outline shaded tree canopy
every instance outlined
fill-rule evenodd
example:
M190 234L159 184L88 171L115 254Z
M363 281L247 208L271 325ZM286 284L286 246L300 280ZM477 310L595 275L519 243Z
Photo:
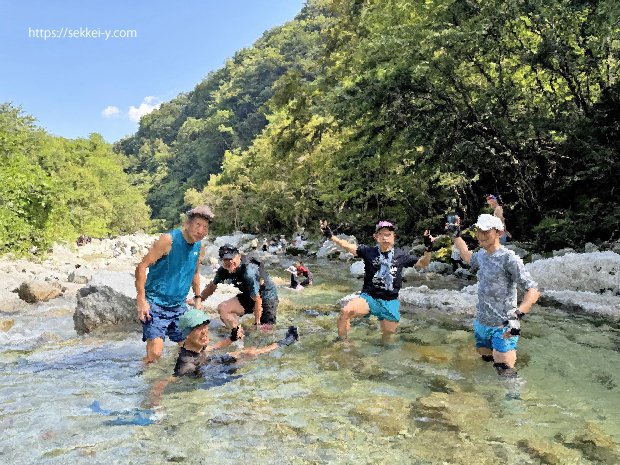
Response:
M364 233L379 217L395 220L405 234L418 235L424 227L438 227L447 211L457 207L470 225L483 208L485 192L502 195L509 229L517 238L538 239L544 248L619 238L620 214L616 184L619 173L619 98L620 6L616 0L436 0L418 3L404 0L310 0L295 20L265 33L253 47L241 51L189 93L177 97L143 119L137 134L116 144L116 150L129 156L128 172L140 176L155 217L175 224L183 207L205 201L215 205L221 230L286 231L311 224L324 217L352 233Z

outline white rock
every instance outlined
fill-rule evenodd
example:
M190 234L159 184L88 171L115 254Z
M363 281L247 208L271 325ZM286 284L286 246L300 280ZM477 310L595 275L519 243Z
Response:
M400 299L402 303L416 308L425 309L432 309L452 313L474 314L477 302L477 295L453 290L432 290L425 286L418 287L409 287L401 289L400 294Z
M78 284L85 284L89 283L92 279L92 273L89 269L80 268L71 272L68 277L66 281Z
M597 252L599 250L597 246L594 244L590 242L589 242L584 245L584 252L587 253Z
M350 269L351 274L356 277L363 277L365 272L365 269L364 262L360 260L355 262L351 264Z
M606 290L610 290L615 293L620 293L620 255L609 251L604 252L596 252L585 254L572 254L540 260L527 264L526 268L542 289L547 290L563 290L597 292L602 292Z
M558 257L563 256L569 254L574 254L576 253L574 249L570 248L565 248L560 250L554 251L552 253L553 257Z
M426 269L426 271L435 273L440 274L448 274L452 273L452 265L450 264L445 263L436 261L432 261Z
M620 317L620 297L612 295L604 295L581 291L556 291L550 290L542 293L542 301L545 303L552 303L568 309L584 311L584 312L610 316Z
M215 239L214 243L218 248L226 244L230 244L238 248L242 242L250 241L256 237L255 235L247 234L236 232L234 235L220 236Z

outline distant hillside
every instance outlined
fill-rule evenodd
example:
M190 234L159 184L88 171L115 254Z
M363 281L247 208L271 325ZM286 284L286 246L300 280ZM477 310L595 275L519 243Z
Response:
M5 103L0 106L0 254L11 252L21 256L31 251L45 251L54 241L65 240L73 241L81 234L98 237L128 233L150 226L149 211L140 189L132 185L132 178L123 171L126 161L124 156L114 153L110 144L106 143L100 135L94 133L87 139L70 140L53 136L36 126L34 118L23 113L20 109Z
M484 193L500 194L505 202L508 227L517 238L536 239L546 248L619 237L620 211L615 183L620 173L620 85L618 79L620 48L620 6L616 0L590 1L561 0L493 1L435 0L431 2L335 0L310 0L297 19L268 32L251 48L238 52L222 69L212 73L190 93L180 96L141 120L139 132L115 146L130 158L129 172L140 176L154 217L175 224L183 207L205 200L214 206L219 216L216 228L286 232L312 223L324 216L348 232L363 232L380 217L398 221L403 235L418 235L424 227L440 228L444 214L456 208L470 224L484 207Z

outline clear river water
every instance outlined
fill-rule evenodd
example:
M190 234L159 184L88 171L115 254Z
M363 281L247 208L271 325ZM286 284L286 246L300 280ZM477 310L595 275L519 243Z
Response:
M536 307L523 325L516 380L500 380L490 364L482 362L474 351L469 316L404 312L400 334L393 344L381 345L377 321L361 321L353 326L348 347L334 341L338 298L361 288L361 282L350 277L347 263L310 263L317 284L300 292L280 288L281 306L275 333L249 333L244 346L263 345L281 337L290 323L298 326L302 338L296 344L239 364L234 373L218 373L213 379L181 379L167 387L157 407L148 402L154 382L171 374L177 347L168 343L163 360L145 368L141 361L145 347L138 333L101 334L78 337L73 328L74 296L63 297L14 314L0 314L0 464L149 464L172 463L201 464L608 464L620 463L620 325L612 322L559 309Z

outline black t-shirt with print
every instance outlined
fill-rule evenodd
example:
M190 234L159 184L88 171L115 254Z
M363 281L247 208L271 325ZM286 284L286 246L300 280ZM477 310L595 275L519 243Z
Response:
M375 275L380 268L379 257L380 252L378 246L373 246L359 245L357 249L357 256L363 259L365 267L364 282L362 292L370 295L375 298L387 300L393 300L398 298L398 294L402 283L402 272L403 268L414 266L419 258L408 254L403 249L395 248L390 272L393 278L393 290L387 290L386 285L383 279L376 278ZM387 258L388 252L382 254Z

